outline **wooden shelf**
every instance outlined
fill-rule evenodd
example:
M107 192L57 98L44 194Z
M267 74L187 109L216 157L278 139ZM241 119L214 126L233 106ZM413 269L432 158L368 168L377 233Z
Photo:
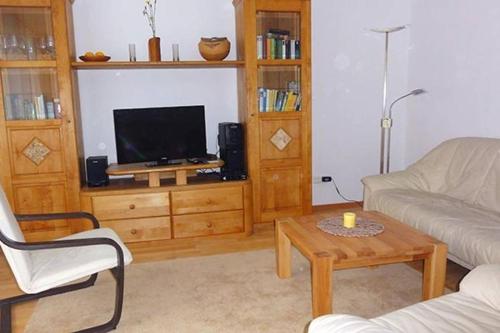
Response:
M24 127L29 128L34 127L38 128L49 127L60 126L62 123L62 119L47 119L43 120L7 120L5 123L7 127L13 127L17 128Z
M287 111L285 112L258 112L259 118L270 118L275 119L273 118L286 119L300 119L302 116L303 112L301 111Z
M264 59L260 60L257 60L257 65L260 66L298 66L302 65L302 60L300 59Z
M0 61L0 68L55 68L56 66L56 61L54 60L12 60L10 61Z
M168 165L149 167L144 163L122 164L123 165L115 164L111 164L105 172L109 175L115 176L147 174L148 176L149 187L160 187L160 172L175 172L176 181L176 185L187 185L187 170L211 169L220 167L224 165L223 161L219 159L216 163L196 164L190 163L184 160L182 163L174 165Z
M75 69L136 69L159 68L230 68L244 66L245 62L244 61L229 60L225 61L180 61L176 62L170 61L155 62L143 61L132 62L126 61L96 62L72 62L72 67Z

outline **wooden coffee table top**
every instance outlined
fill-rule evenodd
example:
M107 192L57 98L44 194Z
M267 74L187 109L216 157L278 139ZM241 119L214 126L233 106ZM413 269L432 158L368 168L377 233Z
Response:
M417 260L419 255L425 256L434 251L435 245L441 242L415 229L381 213L373 211L364 211L355 213L361 217L375 221L384 225L384 232L376 236L359 238L335 236L319 230L315 225L321 220L335 215L325 213L299 217L278 219L276 221L294 244L309 259L313 256L323 255L331 257L333 266L338 269L374 264L374 260L379 264L383 264L386 257L388 262L396 262Z

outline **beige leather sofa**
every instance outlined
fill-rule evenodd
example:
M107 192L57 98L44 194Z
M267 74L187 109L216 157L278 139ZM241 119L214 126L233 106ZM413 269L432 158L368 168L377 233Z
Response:
M482 264L500 263L500 139L484 138L458 138L444 142L414 164L403 171L363 178L364 190L364 209L379 211L428 234L448 244L449 258L454 261L468 268L472 268Z
M463 279L460 285L460 291L427 301L416 304L370 320L350 315L328 315L320 317L312 321L309 327L309 333L386 333L394 332L403 333L470 333L474 332L489 333L500 333L500 265L483 265L476 268Z

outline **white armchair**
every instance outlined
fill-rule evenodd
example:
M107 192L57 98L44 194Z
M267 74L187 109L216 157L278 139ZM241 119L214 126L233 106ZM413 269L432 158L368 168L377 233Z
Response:
M27 294L0 300L0 332L5 333L11 332L11 306L17 303L85 288L94 285L98 273L109 269L115 278L116 284L115 310L112 318L104 324L86 329L81 332L105 332L116 328L121 316L124 286L124 266L132 262L132 255L113 230L104 228L100 230L98 221L93 215L86 213L64 213L33 215L13 215L3 190L0 187L0 245L20 289ZM88 219L92 221L94 229L52 241L26 243L17 221L33 221L63 219L83 219ZM67 284L88 276L87 281Z

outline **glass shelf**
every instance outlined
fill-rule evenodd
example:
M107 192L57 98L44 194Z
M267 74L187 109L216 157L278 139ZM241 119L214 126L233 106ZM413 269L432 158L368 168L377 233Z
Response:
M50 8L33 8L25 7L21 8L7 7L0 7L0 60L55 60L55 43L52 28L52 23Z
M258 104L259 112L292 112L301 111L301 102L302 98L301 93L300 66L258 66Z
M56 70L48 68L40 68L36 69L5 69L1 70L4 95L4 107L6 120L47 120L60 118L61 112L57 86Z

